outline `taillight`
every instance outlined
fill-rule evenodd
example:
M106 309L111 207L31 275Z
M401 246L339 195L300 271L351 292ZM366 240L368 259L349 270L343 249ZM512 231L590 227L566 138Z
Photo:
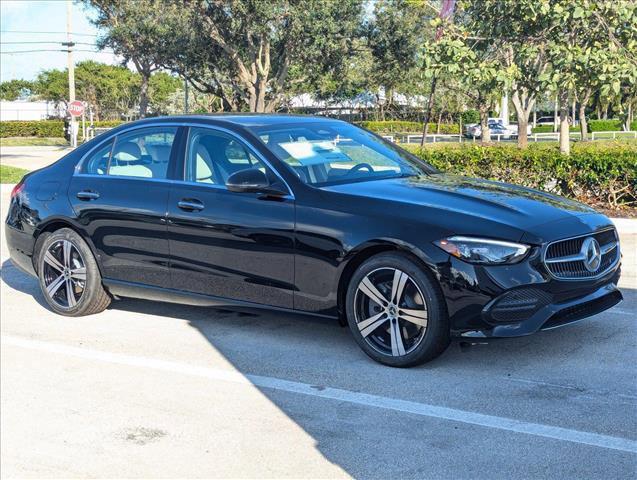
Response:
M11 199L12 199L18 195L24 188L24 184L21 180L19 183L15 185L11 192Z

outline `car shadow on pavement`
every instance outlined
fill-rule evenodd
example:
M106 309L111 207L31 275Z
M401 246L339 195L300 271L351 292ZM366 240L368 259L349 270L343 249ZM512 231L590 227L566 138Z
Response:
M579 361L591 361L590 356L602 358L619 349L629 349L635 335L626 335L626 328L633 321L631 314L601 314L599 318L523 338L495 341L483 346L461 349L456 341L439 359L419 367L408 369L395 369L375 363L358 348L347 328L340 327L337 322L303 315L187 306L123 298L111 304L111 309L138 313L142 316L156 315L188 321L216 351L220 353L243 375L256 375L309 384L318 391L329 387L448 407L480 410L491 402L499 402L504 396L514 402L523 401L550 412L557 402L570 402L584 395L608 396L609 392L587 390L587 385L568 384L569 370ZM437 420L272 389L257 387L273 404L314 439L317 450L328 460L352 476L368 478L422 478L434 472L448 472L449 476L470 478L475 476L474 466L482 454L477 449L474 457L449 465L454 453L466 440L464 430L452 422L442 423ZM42 305L46 305L36 281L6 261L2 265L2 279L9 287L31 295ZM525 461L525 476L540 476L544 469L562 462L559 450L543 462ZM491 462L506 464L512 450L525 457L525 443L489 453ZM636 311L637 289L623 289L625 301L619 308L624 312ZM542 376L548 365L560 366L548 369L551 376L561 369L563 385L550 384L555 378ZM630 402L637 404L637 390ZM608 322L620 322L609 329Z

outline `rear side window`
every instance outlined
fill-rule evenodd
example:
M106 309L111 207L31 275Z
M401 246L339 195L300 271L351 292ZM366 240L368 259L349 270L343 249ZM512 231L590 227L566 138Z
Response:
M163 179L167 178L167 171L172 148L177 132L177 127L165 127L161 128L150 128L121 134L116 137L114 141L103 147L93 154L86 163L83 173L101 175Z
M111 140L91 156L84 164L83 173L98 175L106 175L108 168L111 153L114 141Z

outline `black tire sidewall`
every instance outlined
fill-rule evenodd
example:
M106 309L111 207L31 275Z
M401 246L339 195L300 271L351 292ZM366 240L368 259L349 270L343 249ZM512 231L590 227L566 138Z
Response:
M40 286L45 300L52 310L59 314L67 316L81 316L90 310L97 297L101 292L102 289L100 272L92 252L86 243L78 233L68 228L64 228L54 232L46 237L42 243L38 253L37 263L38 267L38 277ZM75 307L68 309L58 306L55 302L51 300L46 292L46 286L43 276L44 258L44 254L53 243L63 240L71 242L81 255L86 268L87 279L85 283L85 289L82 296Z
M346 311L348 324L355 340L365 353L373 359L383 364L395 367L407 367L421 364L438 356L445 350L449 343L450 332L448 316L442 293L433 276L421 265L405 254L392 252L376 255L365 262L356 270L349 283L346 298ZM428 317L427 328L423 339L416 349L408 354L400 357L382 354L369 345L360 333L356 323L354 299L359 283L368 273L380 268L396 268L406 273L415 281L422 292L427 309Z

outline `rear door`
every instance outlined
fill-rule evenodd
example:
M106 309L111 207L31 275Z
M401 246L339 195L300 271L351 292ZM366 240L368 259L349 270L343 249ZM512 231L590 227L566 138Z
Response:
M170 187L169 177L171 153L179 128L172 126L157 126L126 131L100 146L85 159L79 170L72 179L69 190L69 198L84 229L93 242L99 257L103 276L108 279L139 283L162 287L170 287L169 258L166 219L166 211Z
M168 214L172 284L173 288L190 292L267 305L289 308L293 307L294 260L294 200L292 195L274 198L255 193L238 193L229 191L225 185L228 176L241 169L258 168L270 175L275 174L247 144L229 132L211 128L190 128L184 157L183 180L173 185L168 203Z

